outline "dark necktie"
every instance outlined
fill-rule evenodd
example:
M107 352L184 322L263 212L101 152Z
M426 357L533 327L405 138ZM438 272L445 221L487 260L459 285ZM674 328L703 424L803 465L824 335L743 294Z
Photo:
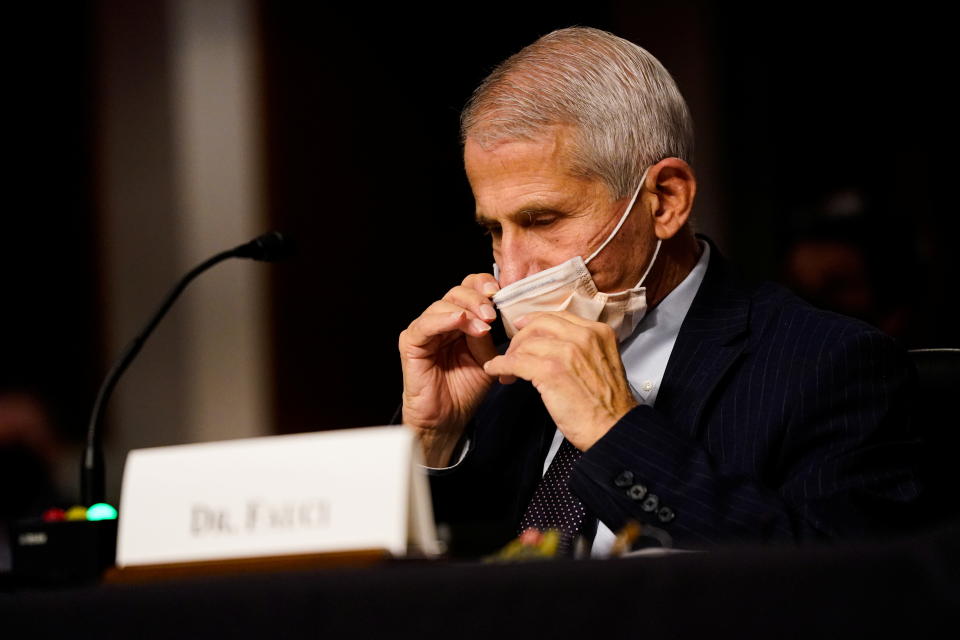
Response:
M562 533L558 551L562 555L571 555L573 551L573 541L582 529L586 514L585 508L578 498L570 491L567 484L574 464L581 456L581 452L564 439L547 470L537 487L521 521L519 534L532 527L542 531L549 529L557 529Z

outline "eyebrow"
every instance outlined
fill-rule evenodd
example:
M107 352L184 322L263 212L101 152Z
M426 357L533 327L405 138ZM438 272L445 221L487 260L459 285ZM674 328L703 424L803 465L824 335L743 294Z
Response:
M530 206L523 207L511 213L506 218L518 224L530 220L539 215L557 215L561 216L566 214L553 207ZM501 223L497 220L477 213L475 219L478 224L485 227L492 227Z

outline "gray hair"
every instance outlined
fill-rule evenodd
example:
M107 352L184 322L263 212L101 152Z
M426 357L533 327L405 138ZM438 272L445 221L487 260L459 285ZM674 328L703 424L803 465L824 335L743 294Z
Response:
M693 123L687 106L669 72L647 50L605 31L591 28L573 27L549 33L500 64L476 89L461 114L461 140L465 143L468 136L486 148L504 140L536 140L556 125L572 125L574 133L572 144L572 169L575 174L602 180L616 199L628 196L634 191L645 168L667 157L676 157L692 163L693 145Z

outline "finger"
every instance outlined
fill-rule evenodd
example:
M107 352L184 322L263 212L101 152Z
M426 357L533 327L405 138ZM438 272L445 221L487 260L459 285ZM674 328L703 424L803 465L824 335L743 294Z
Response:
M483 366L484 371L491 376L500 376L501 381L507 377L513 377L510 371L512 371L512 363L508 359L506 355L498 355L485 363Z
M501 289L499 284L492 274L486 273L468 275L462 282L462 286L468 287L478 291L489 298Z
M432 303L421 315L425 315L435 313L442 313L460 311L464 311L472 319L479 319L474 313L467 308L450 301L441 299Z
M607 388L615 388L625 384L625 374L619 353L614 345L612 351L603 348L603 344L591 343L585 348L574 341L551 337L530 336L518 344L515 349L505 354L509 362L505 365L515 369L514 373L530 380L536 384L542 384L549 379L571 376L582 381L591 379ZM532 359L536 365L532 368L525 364L527 359ZM527 378L527 375L536 375L540 378Z
M604 323L586 320L574 314L567 311L552 311L550 312L533 312L523 315L515 321L516 328L521 329L537 319L547 317L551 317L560 319L577 326L586 327L593 327L597 325L603 325Z
M557 316L573 324L589 330L594 337L598 339L608 355L612 357L615 353L619 359L618 342L616 332L607 323L589 321L567 311L557 312Z
M515 342L518 337L522 340L534 336L550 336L561 339L570 340L585 347L595 345L601 348L606 352L617 351L616 335L612 328L604 323L585 320L571 313L565 312L534 312L521 317L517 322L518 332L514 338Z
M459 332L478 338L488 334L490 326L476 318L466 311L449 304L449 309L430 311L426 312L415 320L403 333L402 340L406 347L424 347L428 345L439 336L453 332Z
M518 346L512 353L505 354L508 360L507 366L519 366L509 363L529 359L537 361L536 371L542 374L556 375L562 372L569 372L574 369L583 369L574 364L583 362L582 351L575 343L550 337L531 337Z
M516 324L518 331L514 339L520 338L522 340L532 337L552 337L565 340L571 340L582 342L590 337L592 325L596 325L601 323L576 323L571 321L572 314L563 315L559 312L534 312L521 317Z
M572 313L563 310L556 315L571 323L587 329L600 340L608 352L614 352L619 353L617 346L618 342L616 332L607 323L586 320Z
M564 380L580 380L580 385L584 380L598 379L606 386L614 385L616 376L613 371L603 367L591 367L589 361L583 358L583 352L571 342L549 338L531 338L513 352L505 354L489 361L483 368L489 376L515 376L531 381L542 394L546 384L555 385Z
M423 315L434 314L455 313L462 312L466 314L466 321L462 326L469 335L485 335L490 329L490 324L465 307L445 300L439 300L430 305Z
M484 371L491 376L500 376L501 380L505 378L510 379L522 378L529 381L534 382L539 379L543 371L545 361L536 357L523 354L508 355L498 356L488 361L484 366Z
M451 303L468 310L482 320L486 322L492 322L496 317L496 312L488 297L479 291L470 287L461 285L453 288L443 297L444 301Z

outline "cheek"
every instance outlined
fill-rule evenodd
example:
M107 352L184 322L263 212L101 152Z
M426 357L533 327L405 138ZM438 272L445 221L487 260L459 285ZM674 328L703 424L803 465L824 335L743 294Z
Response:
M569 260L574 257L582 254L582 248L577 244L555 235L545 234L530 239L523 251L524 258L531 266L532 272L541 271L553 267Z
M502 247L493 246L493 258L499 269L499 280L501 286L506 286L520 280L562 263L577 255L575 251L563 250L558 250L552 242L527 237L523 240L509 243Z
M607 246L601 254L590 264L594 277L595 282L601 291L612 292L634 287L638 282L643 273L652 254L653 247L649 245L640 238L635 236L625 236L621 242L617 242L617 238ZM596 264L596 272L592 267Z

